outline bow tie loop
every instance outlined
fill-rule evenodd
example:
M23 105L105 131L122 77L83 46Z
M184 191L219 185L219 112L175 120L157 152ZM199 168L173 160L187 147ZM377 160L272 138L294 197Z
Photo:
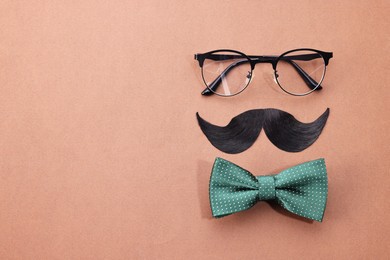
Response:
M259 186L258 191L259 192L258 196L259 196L258 200L262 201L267 200L271 200L275 199L276 195L275 182L274 176L258 176L255 178L257 178Z

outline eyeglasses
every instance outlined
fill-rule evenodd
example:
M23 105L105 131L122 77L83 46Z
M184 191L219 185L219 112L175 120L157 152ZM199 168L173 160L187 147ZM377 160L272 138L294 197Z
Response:
M321 84L324 78L329 59L333 57L333 53L313 49L303 48L288 51L279 56L267 56L247 55L239 51L224 49L216 50L201 54L195 54L195 58L199 63L201 70L203 80L207 88L203 90L202 95L207 95L216 94L220 96L233 96L239 94L248 86L252 79L254 67L258 63L271 63L274 71L274 77L275 81L284 92L296 96L302 96L307 95L322 88Z

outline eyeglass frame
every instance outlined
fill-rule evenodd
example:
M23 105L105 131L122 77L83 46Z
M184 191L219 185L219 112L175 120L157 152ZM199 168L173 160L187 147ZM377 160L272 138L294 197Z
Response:
M237 95L244 91L248 86L251 82L254 68L257 63L271 63L274 71L275 80L279 87L286 93L295 96L305 96L311 93L322 89L321 83L322 83L326 73L326 68L329 63L329 61L333 56L333 52L327 52L314 49L310 48L300 48L287 51L278 56L270 55L247 55L239 51L228 49L219 49L204 53L200 53L194 54L194 59L197 60L202 71L202 78L206 86L206 89L202 91L201 95L210 95L215 94L219 96L225 97L229 97ZM250 64L251 69L250 73L250 77L245 87L241 90L231 95L224 95L217 93L212 90L213 87L217 88L219 85L223 74L227 71L235 67L237 63L232 66L227 67L210 85L212 85L211 87L207 84L203 74L203 65L206 58L213 57L210 55L219 55L215 52L232 52L240 55L248 60ZM297 64L292 61L292 65L303 79L306 84L311 90L305 93L299 94L290 92L283 88L278 80L278 76L276 68L278 63L284 56L288 54L297 51L310 51L318 53L324 61L325 66L323 74L321 79L319 83L318 83L313 79L302 69ZM311 56L314 54L303 54L301 55L295 55L294 58L305 58L301 56ZM226 54L220 54L220 55L233 57L232 55Z

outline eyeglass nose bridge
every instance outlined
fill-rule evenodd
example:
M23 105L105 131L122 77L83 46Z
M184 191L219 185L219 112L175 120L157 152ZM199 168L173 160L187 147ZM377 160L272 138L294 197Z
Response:
M275 65L276 67L276 61L278 57L279 56L249 56L250 60L251 60L251 64L253 64L253 69L254 67L254 65L258 63L271 63L273 67Z

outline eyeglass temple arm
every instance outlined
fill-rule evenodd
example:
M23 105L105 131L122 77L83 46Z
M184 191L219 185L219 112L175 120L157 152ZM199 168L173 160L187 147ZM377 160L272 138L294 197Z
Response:
M313 90L317 91L322 89L322 86L317 83L317 81L316 81L311 77L299 66L295 62L291 60L287 60L288 63L292 65L305 82L308 87ZM316 89L317 84L318 85L318 86Z
M294 67L298 73L303 79L309 88L312 89L318 90L322 89L322 86L316 87L319 84L307 74L299 65L291 60L311 60L319 57L318 54L305 54L303 55L296 55L288 56L283 59ZM201 94L204 95L211 95L214 93L209 89L216 90L221 83L222 78L232 69L237 66L245 63L250 62L246 59L231 64L210 84L208 88L204 89ZM248 56L251 58L257 63L271 63L279 57L275 56ZM238 55L226 55L212 54L207 57L208 59L215 60L226 60L230 59L243 58Z
M209 87L207 87L203 90L201 94L204 95L210 95L215 94L209 89L215 90L218 88L222 81L222 78L226 75L234 68L238 66L243 64L248 63L248 60L244 59L246 60L241 60L231 64L211 83L210 83Z
M285 56L280 59L283 61L285 61L292 65L297 72L302 78L310 89L314 89L317 91L322 89L322 87L320 84L317 88L318 83L308 74L296 63L292 60L298 60L307 61L322 57L318 54L303 54L301 55L293 55ZM276 56L263 56L265 57L260 57L260 60L263 59L267 60L269 62L274 60Z

